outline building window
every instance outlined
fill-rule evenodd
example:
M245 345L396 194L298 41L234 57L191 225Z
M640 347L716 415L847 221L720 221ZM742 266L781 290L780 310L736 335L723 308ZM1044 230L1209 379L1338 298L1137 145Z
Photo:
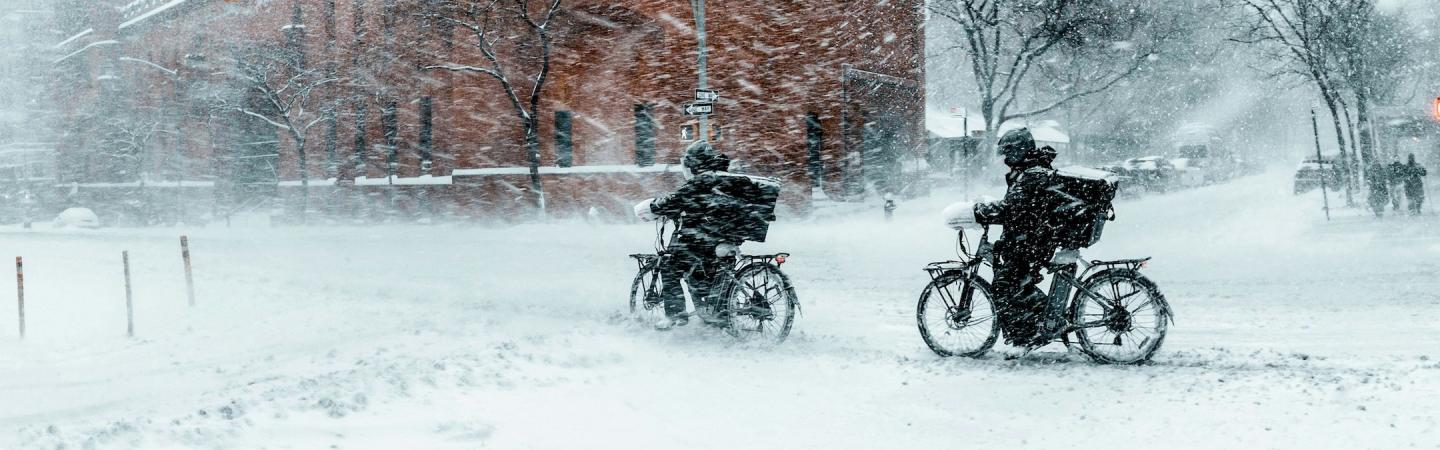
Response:
M397 113L398 105L396 100L389 100L385 104L382 110L381 123L384 140L385 150L387 153L387 175L392 176L397 175L398 163L398 122Z
M367 148L366 125L368 110L366 103L362 100L356 100L353 105L354 109L355 128L354 143L354 160L355 178L368 176L367 163Z
M568 111L556 111L554 121L555 134L556 164L559 167L569 167L573 165L572 112Z
M823 188L824 167L822 156L824 144L824 131L817 114L812 112L806 114L806 132L807 166L813 188L819 189Z
M420 99L420 128L419 143L422 175L430 175L433 163L432 155L433 137L433 99L427 96Z
M643 104L636 104L634 108L636 144L635 154L637 166L646 167L654 164L656 144L656 127L652 112L653 105Z

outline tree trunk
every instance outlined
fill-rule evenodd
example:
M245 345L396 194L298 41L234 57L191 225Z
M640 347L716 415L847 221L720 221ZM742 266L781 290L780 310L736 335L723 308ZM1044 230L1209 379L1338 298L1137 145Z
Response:
M296 136L299 173L302 191L302 203L300 206L300 218L301 224L305 224L307 220L307 214L309 195L308 162L304 139Z
M1368 108L1368 96L1365 88L1357 89L1355 94L1357 102L1356 113L1356 126L1359 130L1359 151L1364 161L1375 163L1374 146L1373 138L1368 132L1370 120Z
M1337 104L1332 94L1322 92L1324 100L1332 118L1332 123L1335 129L1337 143L1341 153L1342 159L1341 163L1345 165L1342 168L1346 183L1346 196L1347 206L1355 206L1351 189L1355 186L1356 168L1347 157L1345 136L1344 136L1340 113L1337 109Z
M530 188L538 215L543 218L545 214L545 197L539 173L540 157L540 140L538 130L538 119L532 113L530 117L523 119L525 130L525 148L530 176Z

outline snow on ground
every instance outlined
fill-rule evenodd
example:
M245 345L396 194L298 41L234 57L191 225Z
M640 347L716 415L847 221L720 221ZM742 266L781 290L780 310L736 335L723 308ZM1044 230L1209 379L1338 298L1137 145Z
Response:
M1 251L26 256L28 337L17 340L13 306L0 307L0 390L0 448L538 448L1052 448L1062 446L1126 448L1435 448L1440 441L1440 276L1440 217L1370 219L1350 210L1326 224L1317 194L1294 198L1285 174L1277 173L1223 185L1127 201L1090 258L1156 256L1148 274L1161 285L1178 317L1154 363L1137 367L1097 366L1055 345L1023 359L938 359L925 347L914 327L914 302L927 280L923 264L953 257L953 235L937 219L941 207L964 196L948 195L902 203L894 222L883 222L878 210L845 220L777 223L767 244L745 246L749 252L784 250L794 254L785 267L804 305L792 339L775 350L735 346L722 334L696 326L657 333L622 316L634 267L625 254L650 250L654 229L646 225L547 224L504 228L421 227L192 229L199 306L186 308L175 230L0 230ZM129 249L134 266L137 337L126 339L119 253Z

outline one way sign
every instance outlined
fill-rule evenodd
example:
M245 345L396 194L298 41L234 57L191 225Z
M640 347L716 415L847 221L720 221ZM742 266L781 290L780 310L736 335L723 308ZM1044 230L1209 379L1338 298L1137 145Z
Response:
M687 103L682 106L686 115L693 116L706 116L712 114L714 110L714 106L713 103L705 102L696 102L692 103Z
M694 97L695 101L700 102L712 103L718 100L719 96L718 92L714 90L704 89L696 89Z

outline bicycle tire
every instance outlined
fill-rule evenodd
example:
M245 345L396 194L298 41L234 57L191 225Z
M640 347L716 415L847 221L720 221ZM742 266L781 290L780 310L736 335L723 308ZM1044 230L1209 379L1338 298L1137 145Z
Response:
M1121 306L1125 311L1124 330L1120 330L1120 324L1092 327L1081 327L1087 316L1094 315L1086 312L1086 306L1094 299L1078 289L1069 306L1070 323L1078 328L1071 331L1076 335L1080 350L1094 361L1105 364L1142 364L1150 360L1163 344L1173 315L1169 305L1155 283L1134 269L1107 269L1086 278L1080 285L1104 298L1109 291L1107 299L1113 301L1121 297ZM1136 349L1123 357L1104 348L1109 346L1126 347L1126 335L1132 343L1135 337L1130 332L1134 325L1136 313L1147 308L1151 309L1146 315L1154 317L1150 322L1153 330L1135 345ZM1137 289L1122 296L1117 287L1120 282L1128 283ZM1123 298L1142 292L1146 294L1146 300L1124 303ZM1104 334L1092 335L1091 330L1108 330L1110 338L1105 338ZM1103 313L1097 320L1109 320L1111 313Z
M658 287L653 286L660 278L652 274L656 269L657 264L650 263L641 267L632 282L629 301L629 308L631 316L638 320L654 323L665 316L664 304L658 301ZM647 301L646 296L650 293L654 293L656 301Z
M784 342L792 330L799 303L792 283L779 267L768 263L757 262L746 265L735 272L734 278L729 280L724 292L727 309L725 331L737 340L774 345ZM750 284L748 280L763 277L763 285ZM755 295L763 293L763 299ZM760 300L766 303L760 304L754 300Z
M939 356L946 357L958 356L965 357L975 357L982 356L991 349L998 339L1000 333L999 322L995 314L995 306L990 286L985 280L957 271L943 274L928 283L918 299L916 312L917 328L928 347ZM938 295L931 295L942 291L951 293L951 298L962 294L963 290L951 292L947 288L954 283L967 280L974 289L966 314L973 314L976 300L982 298L990 310L989 318L972 323L967 316L964 325L954 324L950 305L943 298L939 300L945 308L944 330L929 330L930 307ZM969 328L981 325L986 319L989 324L989 330L977 344L972 346L950 346L939 342L939 337ZM985 332L984 328L978 328L977 331Z

